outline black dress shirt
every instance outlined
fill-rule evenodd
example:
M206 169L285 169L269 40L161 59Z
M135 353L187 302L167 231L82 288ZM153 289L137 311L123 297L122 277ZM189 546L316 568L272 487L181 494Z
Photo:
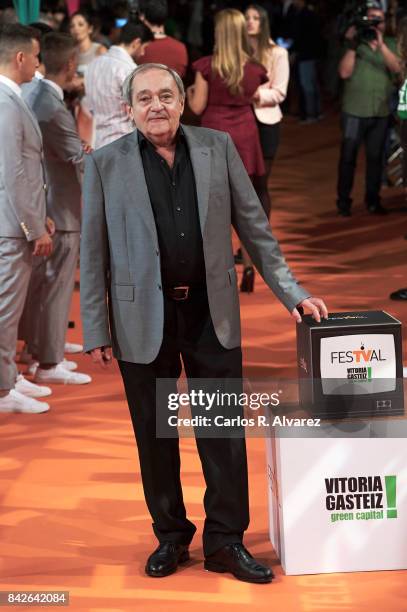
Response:
M161 256L161 269L163 286L168 288L186 285L194 287L202 287L206 285L205 265L194 174L185 137L180 129L178 134L173 168L170 168L165 159L157 153L154 146L142 133L138 131L138 139L145 176L156 225Z

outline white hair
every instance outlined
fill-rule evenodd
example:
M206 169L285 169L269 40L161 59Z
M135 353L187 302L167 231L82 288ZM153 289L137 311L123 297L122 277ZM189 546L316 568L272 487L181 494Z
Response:
M182 79L181 78L176 71L163 64L155 63L147 63L137 66L126 78L122 87L122 95L126 103L130 106L132 106L133 83L134 79L138 74L152 70L163 70L169 73L173 78L175 82L181 98L185 100L185 91Z

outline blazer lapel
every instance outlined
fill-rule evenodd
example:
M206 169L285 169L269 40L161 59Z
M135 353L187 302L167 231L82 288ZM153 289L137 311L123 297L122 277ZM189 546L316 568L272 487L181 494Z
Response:
M136 208L138 212L142 217L154 240L154 244L158 246L158 240L155 222L147 186L145 178L144 171L138 143L137 130L134 130L122 143L120 150L124 158L123 175L124 176L129 196L135 203Z
M194 173L197 193L201 232L203 237L208 210L209 190L210 186L211 164L211 148L202 146L200 142L196 140L190 130L187 126L182 125L182 129L185 135L189 147L189 151Z

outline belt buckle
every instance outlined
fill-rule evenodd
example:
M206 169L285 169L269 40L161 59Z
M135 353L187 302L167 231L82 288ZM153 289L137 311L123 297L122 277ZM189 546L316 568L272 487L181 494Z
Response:
M184 301L188 298L189 292L189 286L177 286L179 287L174 287L174 291L178 291L179 290L183 291L183 294L179 297L174 296L173 299L177 301Z

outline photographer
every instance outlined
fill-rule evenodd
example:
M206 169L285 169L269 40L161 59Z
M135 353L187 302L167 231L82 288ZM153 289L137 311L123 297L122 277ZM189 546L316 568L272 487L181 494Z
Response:
M337 204L338 214L349 217L352 200L350 196L353 184L357 156L360 144L364 140L366 151L366 182L365 203L370 214L385 214L386 210L382 206L380 200L380 190L385 142L390 114L390 100L393 90L393 75L401 70L400 60L396 54L396 41L392 38L384 37L385 27L385 15L378 2L369 2L364 14L356 17L345 33L346 50L339 65L339 75L344 81L344 87L342 107L342 141L339 165L337 190L338 194Z

